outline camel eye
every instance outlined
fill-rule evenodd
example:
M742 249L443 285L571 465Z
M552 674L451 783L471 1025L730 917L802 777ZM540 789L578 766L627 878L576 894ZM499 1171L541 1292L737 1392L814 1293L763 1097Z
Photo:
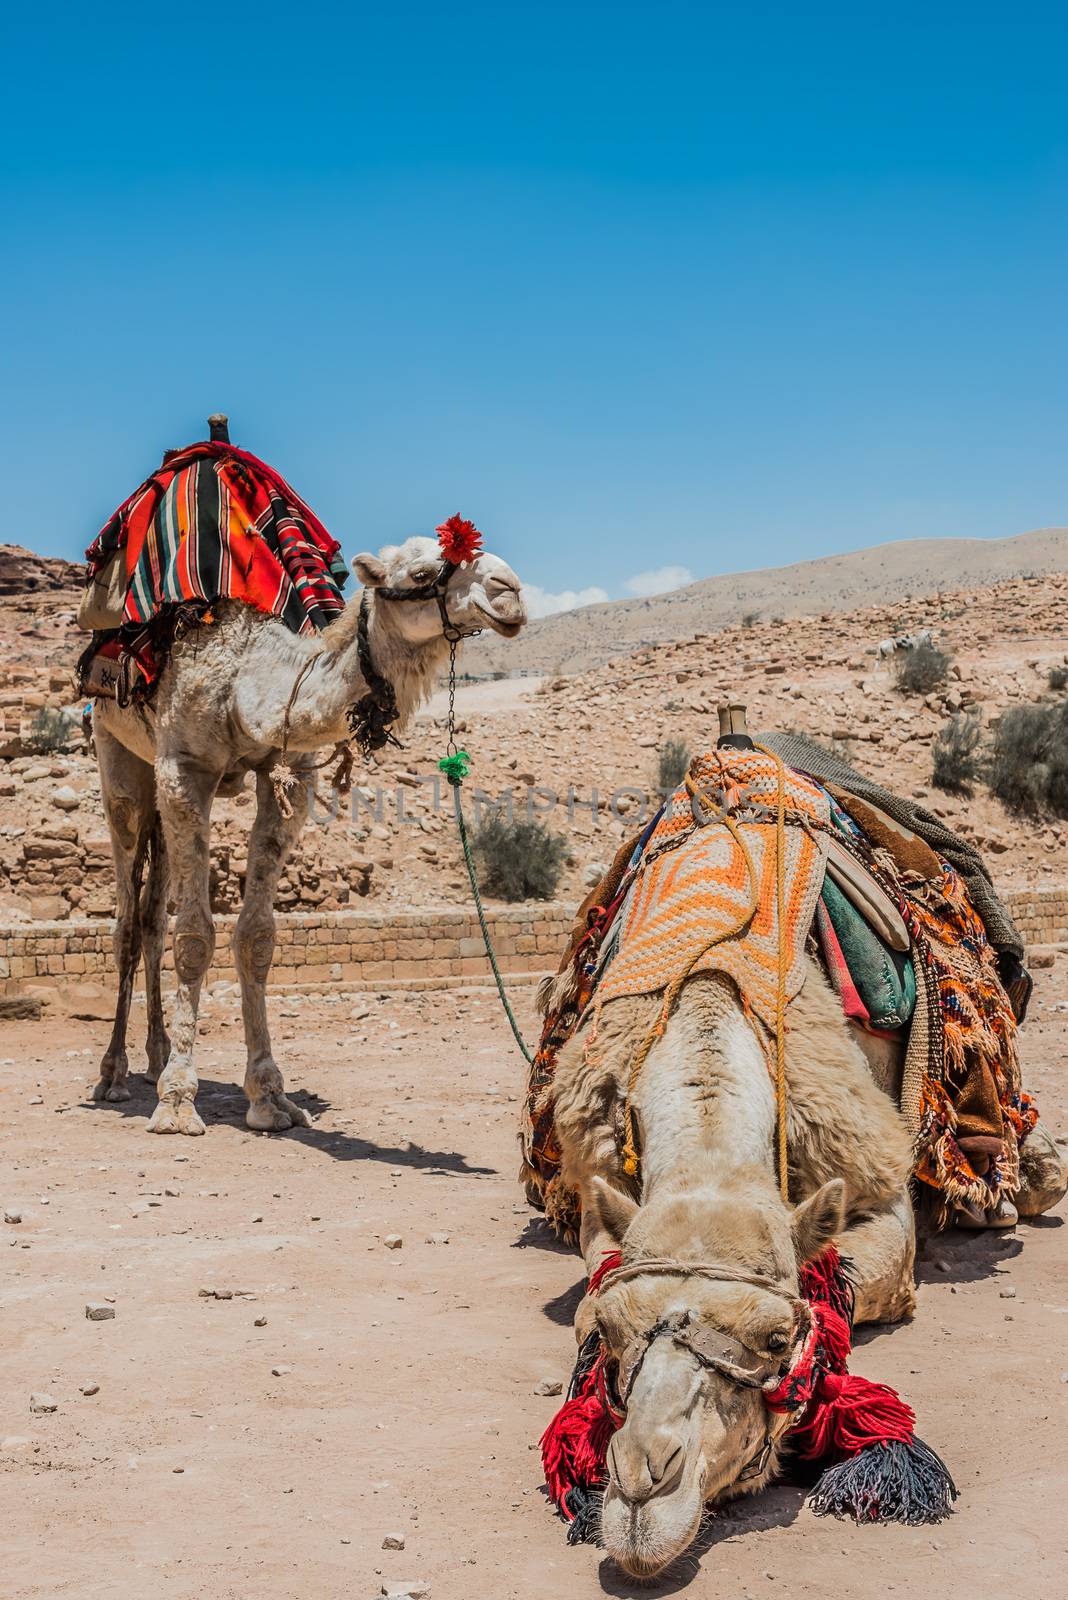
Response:
M431 564L423 563L410 569L410 577L413 582L418 585L430 582L436 576L437 568Z
M785 1332L778 1331L770 1334L767 1341L767 1347L772 1353L777 1354L783 1353L787 1348L789 1344L789 1337Z

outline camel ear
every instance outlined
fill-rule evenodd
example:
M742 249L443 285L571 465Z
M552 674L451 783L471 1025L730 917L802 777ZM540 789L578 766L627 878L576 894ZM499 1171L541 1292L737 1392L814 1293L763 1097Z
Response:
M591 1185L591 1195L593 1208L603 1230L619 1244L639 1209L637 1202L601 1178L594 1176Z
M827 1182L814 1194L795 1208L791 1223L797 1260L801 1264L817 1256L842 1228L844 1220L845 1188L843 1180L836 1178Z
M373 554L365 552L356 555L352 560L351 567L358 580L364 587L373 588L384 585L388 577L388 570L381 560Z

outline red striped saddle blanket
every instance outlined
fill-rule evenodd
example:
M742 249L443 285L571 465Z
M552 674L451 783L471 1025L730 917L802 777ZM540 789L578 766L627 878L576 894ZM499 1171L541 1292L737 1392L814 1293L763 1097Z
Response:
M150 690L165 660L178 618L207 621L212 604L222 599L237 600L282 620L294 633L318 632L344 608L342 589L348 573L339 545L286 480L260 459L228 443L204 441L166 454L162 464L110 517L86 553L90 584L104 580L124 598L109 639L97 636L83 660L83 679L92 692L92 660L106 641L110 658L126 663L125 676L137 694Z

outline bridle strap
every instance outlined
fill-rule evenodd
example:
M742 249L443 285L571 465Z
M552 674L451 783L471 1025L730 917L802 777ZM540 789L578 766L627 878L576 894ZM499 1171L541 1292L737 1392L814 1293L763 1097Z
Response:
M762 1274L745 1272L733 1265L681 1261L666 1259L640 1260L619 1266L605 1273L599 1284L598 1293L602 1293L620 1283L645 1275L663 1276L667 1275L696 1276L712 1281L733 1282L763 1289L780 1295L789 1294L782 1284Z
M369 640L370 590L365 589L360 604L357 632L357 654L361 673L369 690L349 711L348 720L358 747L365 758L388 744L401 747L392 730L399 717L395 688L374 666ZM443 636L454 650L460 640L478 633L481 629L465 630L457 627L449 617L447 606L448 584L458 565L446 559L440 563L432 581L406 589L381 586L375 590L376 597L389 601L420 602L436 600L441 620Z

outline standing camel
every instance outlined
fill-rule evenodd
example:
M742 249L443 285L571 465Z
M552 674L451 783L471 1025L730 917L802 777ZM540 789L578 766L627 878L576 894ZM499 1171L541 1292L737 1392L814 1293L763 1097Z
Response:
M146 973L148 1082L157 1083L158 1101L148 1131L200 1135L206 1130L195 1106L197 1080L193 1057L200 992L215 945L209 895L210 815L214 797L238 792L250 771L256 775L256 811L249 842L245 893L233 940L247 1050L247 1126L263 1132L311 1125L307 1113L287 1098L269 1038L264 991L274 952L273 893L304 819L303 781L314 765L314 751L352 736L347 716L360 701L382 725L402 728L430 693L455 641L487 627L509 638L527 621L518 577L501 559L485 552L452 569L433 540L418 537L352 561L364 592L315 637L293 633L279 620L238 602L217 603L212 624L195 627L175 641L151 705L94 701L94 727L104 806L111 834L117 879L117 916L114 943L119 982L113 1033L102 1060L94 1099L128 1100L126 1034L135 971L143 952ZM164 1029L159 970L167 920L168 874L175 906L174 955L177 989L172 1040ZM290 807L278 780L282 755L298 781Z

